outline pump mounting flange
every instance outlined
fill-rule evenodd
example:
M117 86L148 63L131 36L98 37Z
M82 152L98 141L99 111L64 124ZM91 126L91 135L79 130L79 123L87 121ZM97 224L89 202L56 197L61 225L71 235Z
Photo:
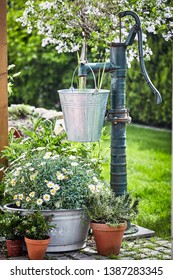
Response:
M129 115L129 109L120 109L122 110L109 109L107 112L107 121L111 122L115 124L122 122L123 123L130 123L131 121L131 117Z

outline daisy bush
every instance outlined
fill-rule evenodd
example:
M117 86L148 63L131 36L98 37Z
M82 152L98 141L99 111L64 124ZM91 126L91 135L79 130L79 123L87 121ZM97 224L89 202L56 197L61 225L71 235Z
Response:
M93 172L92 163L79 156L69 156L48 151L42 147L38 148L32 150L32 154L25 153L18 159L13 162L5 171L3 182L5 186L5 196L9 196L16 206L28 209L52 210L61 209L72 209L81 208L88 205L90 195L100 190L104 187L103 183L99 181L95 173Z

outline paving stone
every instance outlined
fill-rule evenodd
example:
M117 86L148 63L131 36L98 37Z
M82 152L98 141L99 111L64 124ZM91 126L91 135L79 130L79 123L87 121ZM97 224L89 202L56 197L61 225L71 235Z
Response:
M66 254L66 256L73 258L77 260L79 260L85 258L86 258L87 255L81 252L73 252Z
M96 250L92 249L94 248L87 247L82 250L82 251L88 254L97 254Z
M134 260L134 258L132 257L121 257L120 260Z
M6 260L7 258L5 255L4 256L0 256L0 260Z
M170 244L170 242L166 240L159 240L159 242L158 243L162 246L169 246Z
M104 260L108 259L123 260L140 260L144 259L155 260L171 260L171 244L168 240L163 240L160 238L154 238L144 238L128 241L123 241L119 256L101 256L97 254L95 243L89 242L86 247L78 251L66 252L58 253L54 252L47 253L45 259L50 260L50 259L63 260ZM5 251L2 250L0 257L0 260L5 260L5 259L9 260L13 259L18 260L28 260L28 256L24 254L23 256L10 258L6 256Z
M16 257L10 257L7 259L12 260L29 260L28 257L24 256L18 256Z
M171 250L169 249L163 248L161 251L161 252L171 255Z
M62 253L50 252L51 253L47 253L45 254L49 257L52 257L57 256L55 257L60 257L64 256L64 253Z
M81 260L97 260L102 259L99 255L97 259L95 255L95 257L90 255L85 255L84 258L83 256ZM100 258L99 259L99 257L100 257Z
M66 256L61 256L57 257L58 258L54 257L58 260L72 260L72 259Z

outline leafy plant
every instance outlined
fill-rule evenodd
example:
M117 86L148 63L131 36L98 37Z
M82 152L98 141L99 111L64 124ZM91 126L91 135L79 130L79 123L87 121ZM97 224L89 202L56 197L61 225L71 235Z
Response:
M14 82L14 78L19 76L20 74L20 72L13 74L9 74L8 77L8 92L9 96L12 95L13 91ZM12 64L8 66L8 71L9 71L15 67L15 66L16 65Z
M75 156L80 156L80 157L88 160L92 165L93 170L98 174L100 174L102 170L102 163L106 161L106 149L104 149L105 152L103 157L101 146L101 142L107 137L103 130L102 134L102 138L100 142L94 143L96 142L84 143L77 143L71 142L66 140L66 133L62 133L58 135L55 134L55 128L56 122L52 120L52 121L48 120L44 120L41 118L33 119L33 124L31 129L23 127L20 129L22 133L23 137L19 138L14 137L13 132L9 133L9 146L5 147L3 151L2 151L0 155L5 157L9 163L17 159L27 151L28 155L33 153L32 150L41 147L46 147L48 151L55 151L59 154L62 154L68 156L72 155Z
M38 240L42 240L47 239L50 233L50 232L55 226L52 222L53 215L45 216L40 212L38 211L36 211L32 213L27 213L23 218L22 223L23 231L23 235L28 238Z
M91 220L91 221L99 223L103 223L107 224L111 226L116 226L123 223L131 221L136 216L137 212L138 200L132 201L132 199L129 193L121 196L116 196L111 189L106 188L102 188L102 190L98 192L94 192L90 199L89 206L91 206L87 209L87 213Z
M2 236L9 240L12 240L21 239L22 237L23 230L21 226L22 222L22 218L18 212L13 213L6 211L5 212L1 214L0 219L0 236Z
M32 150L30 154L26 153L24 154L18 159L11 164L11 166L4 171L4 175L3 182L5 186L5 194L11 197L11 198L17 206L22 206L23 208L36 209L67 209L80 208L87 204L88 202L90 191L89 185L93 184L98 186L99 182L93 170L93 164L90 160L77 156L69 156L48 151L43 147L39 147Z

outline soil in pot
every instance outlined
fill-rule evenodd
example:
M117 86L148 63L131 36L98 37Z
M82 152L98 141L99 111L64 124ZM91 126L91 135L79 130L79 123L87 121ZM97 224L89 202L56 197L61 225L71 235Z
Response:
M91 223L91 228L93 231L94 238L96 243L96 247L99 254L103 256L107 256L111 254L115 254L117 255L119 254L122 242L122 237L123 239L124 232L127 226L126 224L122 224L122 225L116 227L112 227L105 224L93 223Z

